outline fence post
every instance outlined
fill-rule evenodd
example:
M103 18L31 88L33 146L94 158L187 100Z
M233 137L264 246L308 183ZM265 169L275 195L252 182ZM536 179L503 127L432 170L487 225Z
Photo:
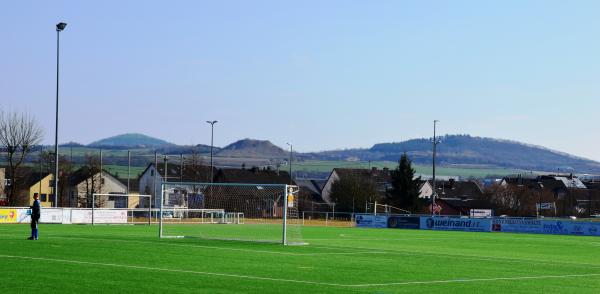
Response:
M96 225L95 224L94 218L95 214L95 194L92 194L92 226Z

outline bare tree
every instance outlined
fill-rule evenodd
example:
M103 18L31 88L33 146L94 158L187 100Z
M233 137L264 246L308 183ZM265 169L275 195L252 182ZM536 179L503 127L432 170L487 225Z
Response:
M72 173L73 167L72 163L67 156L63 155L59 155L59 178L58 185L59 195L61 196L58 200L60 206L64 207L69 206L69 197L68 193L70 182L70 177ZM54 164L55 158L52 152L41 152L42 171L50 173L54 173Z
M100 161L99 157L93 154L85 154L85 163L79 171L81 176L86 179L84 181L84 186L81 192L83 192L83 197L78 196L78 205L81 207L91 207L92 203L92 198L94 193L100 193L101 186L100 165ZM96 199L94 207L103 207L105 199Z
M365 212L363 203L371 203L375 201L381 200L377 188L376 184L371 178L358 174L353 173L341 177L332 184L330 198L336 204L335 209L339 211L350 212Z
M19 170L27 154L31 152L36 145L39 144L43 136L43 130L34 117L27 114L15 112L8 112L0 111L0 146L6 151L8 164L8 171L7 176L13 180L8 191L8 205L27 205L28 198L19 199L17 192L19 188L21 177Z
M539 191L523 185L509 185L503 186L498 183L487 188L484 192L484 197L491 202L498 214L504 214L512 216L534 216L536 213L536 206L540 193Z

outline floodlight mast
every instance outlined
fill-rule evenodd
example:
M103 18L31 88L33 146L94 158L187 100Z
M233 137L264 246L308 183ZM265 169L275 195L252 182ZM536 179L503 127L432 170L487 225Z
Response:
M213 121L206 121L207 123L211 125L211 142L210 155L210 159L211 177L210 182L212 185L213 181L213 159L214 133L214 125L219 121L215 120Z
M58 143L58 125L59 117L58 119L59 111L59 67L60 45L60 32L64 30L67 24L62 22L61 22L56 25L57 39L56 74L56 90L55 127L55 144L54 148L55 158L54 188L54 206L58 208L58 182L59 166Z

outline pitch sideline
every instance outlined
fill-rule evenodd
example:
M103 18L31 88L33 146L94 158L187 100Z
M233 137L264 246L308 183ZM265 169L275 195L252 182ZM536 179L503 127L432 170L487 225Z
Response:
M427 281L412 281L400 282L380 283L358 284L347 284L320 282L300 280L274 278L244 275L231 274L197 271L170 269L166 268L150 267L133 265L129 265L71 260L24 256L0 255L0 258L5 258L35 260L72 264L93 265L97 266L114 267L144 270L184 273L190 274L236 278L252 280L258 280L304 284L315 285L341 287L349 288L370 287L401 286L402 285L422 285L452 283L467 283L478 282L528 280L541 279L576 278L600 276L600 273L580 274L558 275L531 276L513 277L462 279L441 280Z

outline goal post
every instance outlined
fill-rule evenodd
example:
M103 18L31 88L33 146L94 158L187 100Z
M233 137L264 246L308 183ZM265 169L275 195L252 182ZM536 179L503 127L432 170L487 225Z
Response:
M129 224L151 224L152 214L151 195L135 194L105 193L94 193L92 196L91 219L92 226L97 223L120 224L126 223ZM140 217L143 221L139 221Z
M301 222L298 210L298 202L299 188L293 185L273 184L241 184L219 183L183 183L167 182L162 184L159 206L159 238L170 238L195 237L197 238L279 243L286 245L304 244L301 234Z

